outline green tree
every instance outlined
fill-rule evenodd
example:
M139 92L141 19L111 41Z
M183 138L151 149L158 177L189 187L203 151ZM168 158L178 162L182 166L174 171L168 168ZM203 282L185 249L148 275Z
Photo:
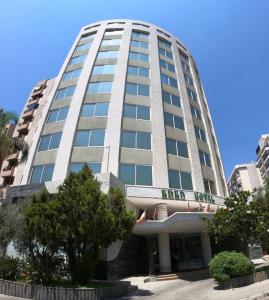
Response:
M7 204L3 202L4 203L0 203L0 251L3 255L5 252L5 250L8 245L14 238L16 234L17 230L20 226L22 221L22 217L21 212L24 204L23 203L13 204Z
M21 156L21 161L23 161L27 159L29 148L28 144L22 139L24 138L15 137L11 137L6 134L6 125L10 123L15 124L17 124L18 118L17 114L13 112L5 111L2 109L0 109L0 162L4 160L7 156L15 151L21 151L22 155Z
M86 283L93 277L96 266L99 260L99 251L101 247L108 247L110 244L118 239L124 239L131 234L134 224L134 215L126 210L124 198L122 192L117 189L110 189L108 194L102 193L99 182L95 178L86 164L81 171L77 173L70 173L58 190L58 194L54 195L49 195L47 191L43 191L37 195L33 195L31 201L24 211L24 224L22 234L17 243L20 251L36 263L33 269L43 265L45 267L39 268L40 272L39 280L43 282L48 282L52 280L53 272L52 266L55 264L61 253L65 254L67 263L67 268L73 283ZM50 270L51 278L48 273L44 274L46 270Z
M111 189L107 195L101 192L100 187L100 183L95 179L87 165L85 165L80 173L71 173L60 187L57 197L61 204L58 214L61 217L59 221L63 229L64 235L61 245L63 252L66 253L69 271L73 282L86 283L93 277L96 266L99 260L99 251L101 247L108 247L110 244L118 239L124 239L131 234L134 224L134 217L132 213L126 211L124 198L121 191L117 189Z
M264 251L268 253L269 251L269 180L268 178L264 187L255 192L254 201L250 203L253 212L254 218L258 220L257 225L257 229L259 237L260 242Z
M261 243L261 231L260 224L262 216L260 215L261 211L260 210L261 202L248 192L243 191L238 193L233 194L228 198L226 198L224 203L226 207L217 211L212 220L206 220L207 224L208 232L210 236L214 237L216 242L222 242L229 238L233 238L238 239L247 247L248 243L249 244Z
M24 256L25 260L24 268L27 278L30 281L34 283L50 283L54 277L58 275L62 268L64 260L59 251L59 242L62 237L62 233L61 228L58 224L58 216L57 214L59 202L54 200L54 197L49 194L46 189L45 189L40 192L32 195L29 204L24 208L22 225L17 232L15 245L18 252Z

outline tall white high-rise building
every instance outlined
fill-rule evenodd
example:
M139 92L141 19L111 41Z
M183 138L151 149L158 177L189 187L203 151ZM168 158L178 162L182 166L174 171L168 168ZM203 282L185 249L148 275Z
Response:
M157 252L156 262L162 272L168 272L172 269L190 269L206 265L211 257L210 243L201 216L212 216L227 194L227 190L221 158L211 116L196 64L189 51L176 37L159 27L145 22L125 19L102 21L83 27L76 38L48 95L32 137L30 152L26 164L20 165L13 172L14 180L13 185L9 187L8 197L10 201L16 201L31 191L40 189L45 184L49 191L54 192L70 171L79 171L84 163L88 164L103 183L104 191L110 185L118 185L124 188L129 208L134 210L138 219L142 212L146 210L148 220L135 225L134 234L142 236L146 246L155 247ZM109 249L106 259L111 262L116 261L124 247L124 243L118 243L113 250ZM131 259L140 259L136 254Z

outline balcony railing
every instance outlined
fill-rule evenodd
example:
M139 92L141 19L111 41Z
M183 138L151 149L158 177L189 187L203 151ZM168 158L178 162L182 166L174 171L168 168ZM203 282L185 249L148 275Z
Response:
M21 134L26 134L28 133L29 125L30 123L28 122L26 123L20 123L17 129L17 131Z
M43 95L43 89L39 89L41 90L37 90L33 92L32 93L32 97L42 97Z
M33 110L24 112L23 116L21 117L25 120L31 120L34 114L34 108Z
M10 154L6 159L8 161L17 161L19 157L19 152L15 152L17 153Z
M13 167L7 170L3 169L3 171L1 173L1 177L5 178L14 177L14 174L15 168Z

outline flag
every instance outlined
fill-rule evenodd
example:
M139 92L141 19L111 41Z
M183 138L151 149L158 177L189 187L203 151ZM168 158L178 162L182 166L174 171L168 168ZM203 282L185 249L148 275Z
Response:
M206 207L202 206L201 202L199 202L199 207L200 205L199 210L200 211L204 211L204 208Z
M157 219L157 210L156 207L152 216L152 219L155 220Z
M146 208L143 213L142 213L140 217L136 222L136 224L140 224L146 221Z
M210 204L209 204L205 207L204 207L203 211L205 212L209 212Z

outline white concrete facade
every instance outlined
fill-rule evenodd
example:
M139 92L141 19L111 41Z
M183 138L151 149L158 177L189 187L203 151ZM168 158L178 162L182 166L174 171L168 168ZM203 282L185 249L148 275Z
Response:
M236 165L233 170L229 180L228 182L228 186L230 193L243 191L247 191L252 192L256 189L260 188L263 184L261 174L256 162L251 163Z
M268 179L269 173L269 134L263 134L260 138L257 149L256 148L257 160L257 165L260 171L262 179L263 184L265 184L267 177Z
M15 180L17 185L26 185L33 181L33 170L37 167L52 166L53 171L50 175L50 182L62 182L69 172L71 164L88 163L102 164L98 172L104 173L109 172L131 187L139 186L141 189L126 188L126 195L130 205L136 208L137 215L147 207L148 214L153 214L163 204L166 209L166 214L158 217L158 221L168 219L173 213L190 211L195 212L204 210L214 213L219 205L223 205L223 199L227 194L223 167L211 116L195 62L187 48L175 37L158 26L142 21L121 19L101 21L82 27L67 56L48 96L37 128L33 137L28 160L24 168L21 182ZM160 270L165 273L171 271L169 230L158 234L159 246ZM105 131L104 138L100 145L74 146L78 132L97 130L101 129ZM99 103L108 103L108 113L104 115L84 117L80 116L84 105L95 105ZM61 132L61 139L58 147L45 151L40 151L41 137ZM205 264L207 264L211 253L209 240L205 235L203 226L199 224L197 234L201 235L201 242ZM142 106L150 110L150 117L138 116L136 107L136 117L123 115L127 105ZM112 82L112 89L108 92L88 93L89 83ZM66 119L55 122L47 122L52 111L69 106ZM135 146L123 146L123 131L135 133ZM111 73L93 74L94 66L115 65L115 71ZM150 147L138 147L138 134L150 134ZM70 96L56 99L62 90L75 85L74 93ZM81 68L79 76L64 81L66 73ZM121 170L122 165L134 170L133 179L129 179ZM108 58L100 58L100 52L117 51L117 56ZM138 95L135 95L127 89L127 83L136 85ZM139 167L150 167L151 177L144 172L138 173ZM138 77L128 71L128 66L138 67ZM140 59L131 59L130 52L135 52ZM135 232L143 235L143 231L136 226ZM148 76L143 76L139 72L148 70ZM77 57L79 61L74 64L70 62ZM78 57L85 55L83 63ZM177 198L179 194L184 195L184 199ZM176 97L180 98L180 106ZM141 178L137 178L137 174L141 174ZM160 189L163 194L159 197ZM88 42L90 47L86 50ZM133 183L127 182L134 179ZM145 92L148 87L149 93Z

